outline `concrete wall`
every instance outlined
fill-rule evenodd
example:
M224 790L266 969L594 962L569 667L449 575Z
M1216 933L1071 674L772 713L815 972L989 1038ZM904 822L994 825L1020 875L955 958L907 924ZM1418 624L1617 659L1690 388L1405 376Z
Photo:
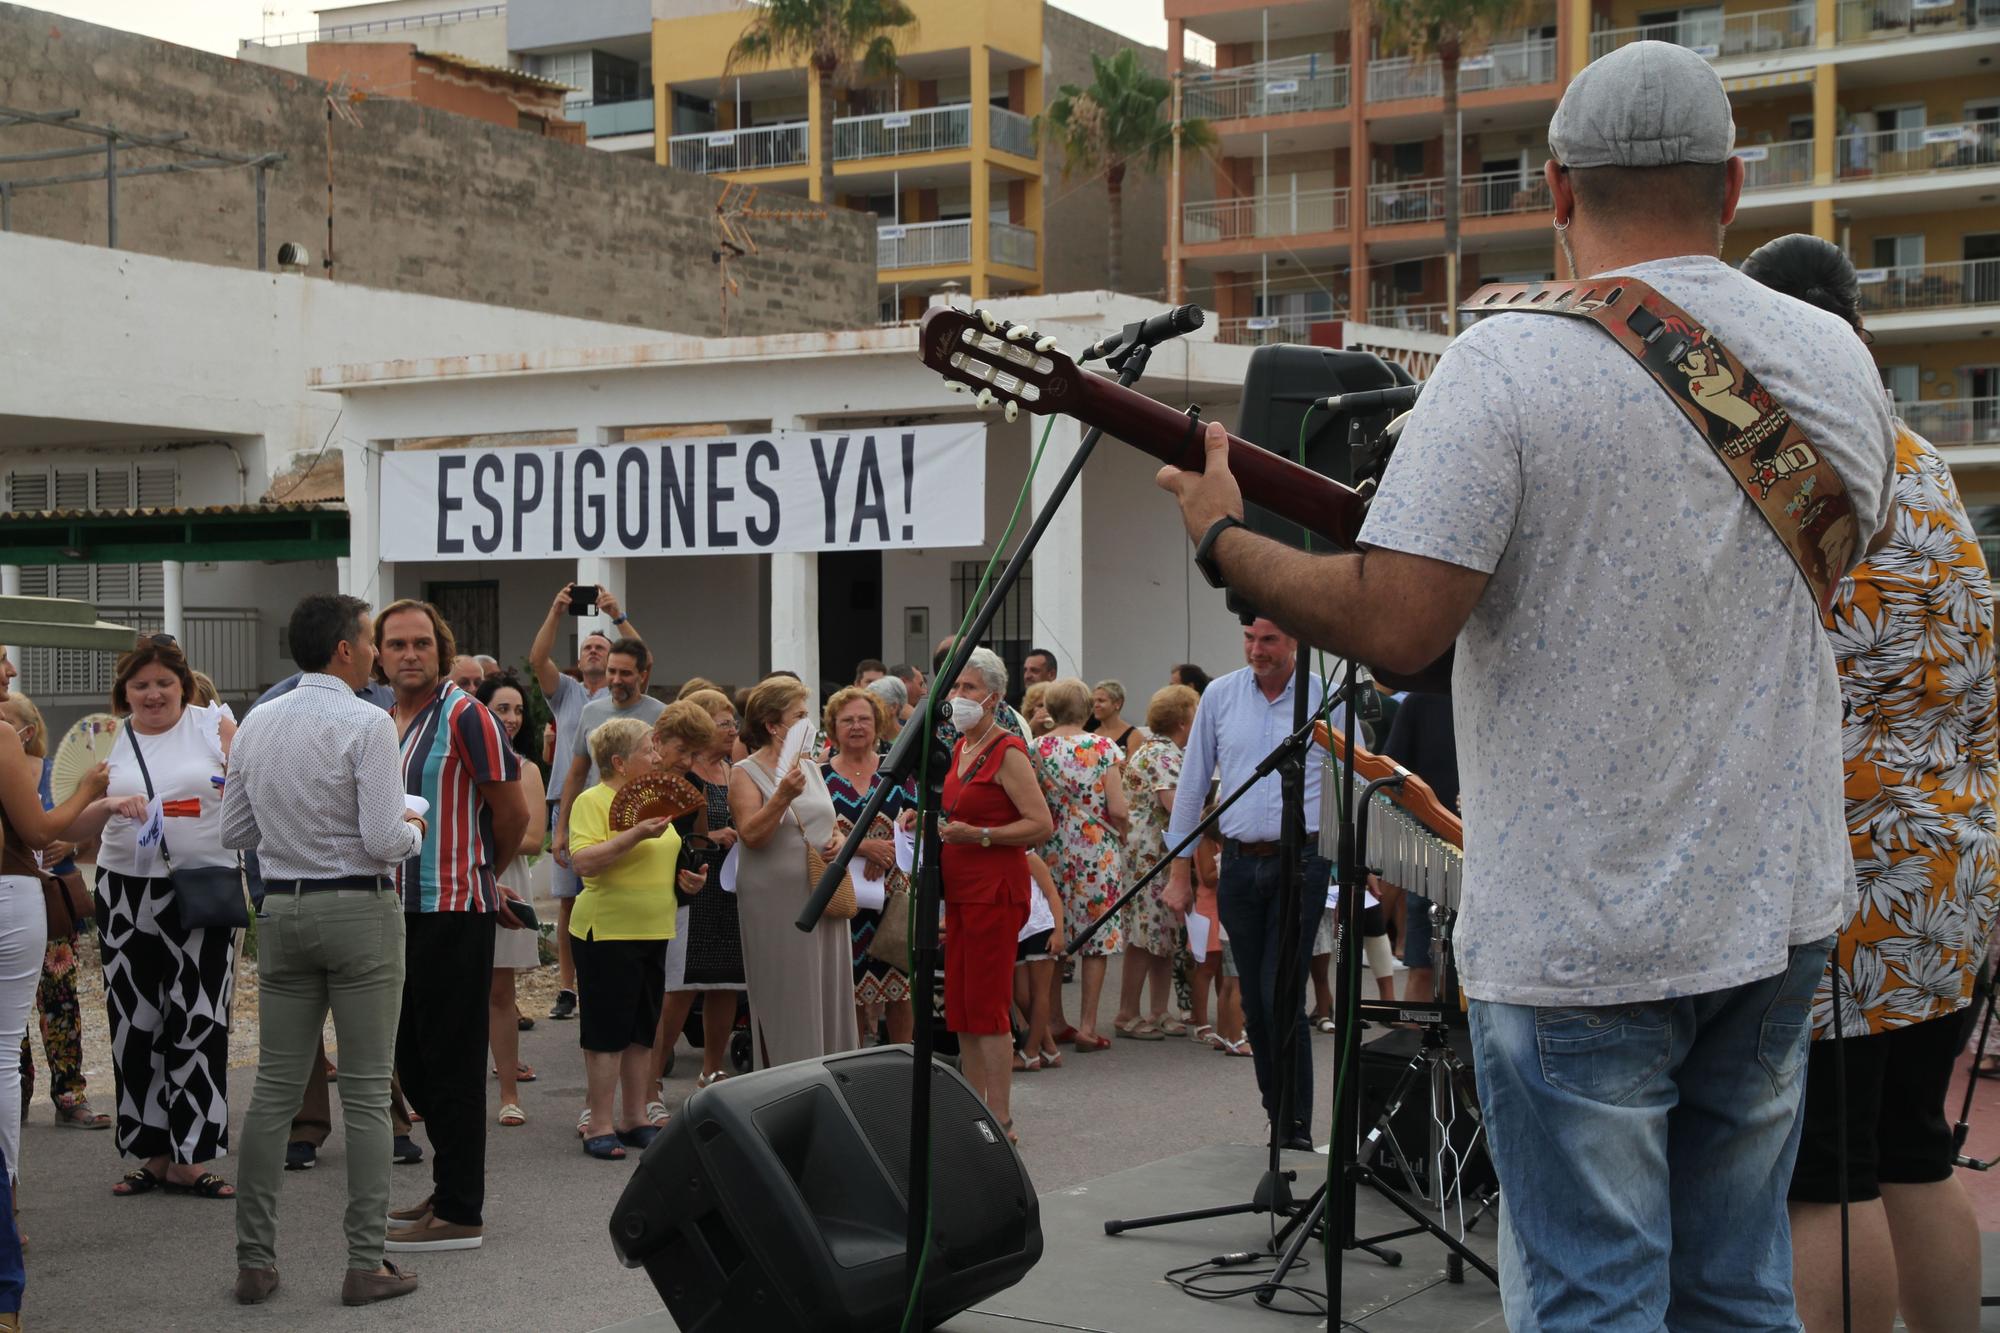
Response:
M1106 193L1101 179L1062 176L1060 153L1051 147L1043 153L1046 178L1044 290L1054 293L1100 289L1106 285ZM1164 257L1167 213L1166 165L1158 176L1150 175L1138 164L1129 169L1123 184L1121 290L1135 295L1163 298L1166 286ZM1091 54L1109 57L1122 49L1134 49L1147 70L1164 76L1167 56L1162 49L1135 45L1132 40L1051 5L1044 5L1044 98L1053 101L1063 83L1086 87L1092 82ZM1184 162L1184 173L1197 164Z
M398 101L370 99L357 107L359 128L335 121L333 137L335 277L339 281L688 333L724 332L712 255L720 183ZM287 162L270 180L269 244L292 239L310 247L316 266L327 245L327 160L324 85L273 69L0 3L0 68L7 69L6 102L29 108L80 107L86 120L144 131L186 130L196 142L239 153L284 152ZM752 221L760 253L732 266L742 292L731 300L730 333L861 326L876 317L873 219L836 209L823 221ZM256 264L253 172L233 170L137 178L119 182L119 240L126 250L249 268ZM13 204L15 231L101 245L106 232L104 190L76 185L26 191ZM4 138L10 153L75 144L75 136L47 127L11 127ZM7 168L16 178L45 164Z
M509 0L506 16L510 48L522 52L581 46L606 39L640 37L649 33L654 16L653 0L593 0L589 3L578 3L574 0Z

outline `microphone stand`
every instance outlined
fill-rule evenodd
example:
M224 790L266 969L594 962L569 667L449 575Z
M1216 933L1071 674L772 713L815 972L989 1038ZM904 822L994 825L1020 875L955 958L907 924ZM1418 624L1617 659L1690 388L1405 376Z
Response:
M1104 432L1094 426L1083 435L1076 453L967 628L954 642L947 664L933 682L920 713L913 716L882 763L886 778L877 782L855 819L850 833L796 919L795 926L807 934L816 928L839 882L890 793L919 768L920 746L931 746L927 789L920 793L919 861L913 894L912 971L913 1005L931 1006L939 958L938 931L941 891L938 815L951 748L937 743L940 693L955 682L1005 602ZM925 1328L921 1268L930 1240L930 1216L934 1017L921 1010L914 1028L905 1269L909 1296L904 1327ZM1131 327L1126 334L1141 337L1119 348L1107 361L1121 387L1129 387L1143 376L1155 341L1177 336L1181 329Z

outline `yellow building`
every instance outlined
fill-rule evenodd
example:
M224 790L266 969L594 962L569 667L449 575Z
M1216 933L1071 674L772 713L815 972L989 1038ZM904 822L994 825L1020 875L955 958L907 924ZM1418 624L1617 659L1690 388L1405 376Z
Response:
M878 215L878 268L884 319L911 318L942 283L955 282L973 298L1045 289L1044 166L1032 123L1044 106L1044 7L1040 0L911 0L918 24L896 35L901 78L843 89L835 106L821 106L818 85L803 66L743 64L724 77L730 51L750 18L745 9L656 21L652 36L658 159L663 164L818 198L822 117L832 117L836 203Z
M1710 57L1731 93L1748 181L1724 257L1736 262L1766 238L1806 230L1842 243L1857 263L1875 354L1909 424L1947 450L1972 505L2000 504L2000 0L1812 0L1773 8L1764 0L1658 8L1644 0L1527 0L1522 23L1464 65L1461 296L1488 279L1554 277L1558 268L1541 177L1548 119L1570 75L1596 57L1638 38L1678 41ZM1441 255L1444 176L1437 65L1384 45L1363 0L1299 0L1262 6L1242 0L1166 0L1170 59L1179 64L1188 113L1210 117L1222 140L1218 160L1184 173L1178 252L1184 289L1219 313L1224 334L1236 341L1306 340L1315 324L1345 318L1440 329L1447 296ZM1195 65L1181 53L1211 43L1214 59Z

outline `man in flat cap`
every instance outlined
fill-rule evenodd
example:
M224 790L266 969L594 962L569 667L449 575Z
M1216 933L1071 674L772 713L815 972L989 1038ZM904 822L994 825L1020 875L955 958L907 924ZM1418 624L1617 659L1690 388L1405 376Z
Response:
M1729 105L1717 74L1689 49L1639 41L1592 63L1571 82L1549 127L1553 224L1574 278L1621 274L1649 285L1688 318L1648 326L1673 335L1683 402L1711 404L1709 434L1610 332L1583 319L1514 311L1481 319L1446 351L1407 424L1353 555L1304 554L1229 524L1243 512L1219 427L1209 426L1206 471L1160 474L1221 577L1302 639L1393 671L1413 672L1456 646L1452 687L1463 787L1466 869L1455 945L1471 1007L1487 1131L1503 1191L1502 1282L1506 1321L1516 1333L1796 1330L1784 1196L1796 1150L1811 998L1853 894L1843 803L1840 686L1813 588L1728 459L1775 400L1844 483L1854 519L1822 575L1848 569L1888 515L1895 438L1880 378L1847 325L1746 279L1717 257L1744 182ZM1763 389L1746 387L1720 351L1732 351Z

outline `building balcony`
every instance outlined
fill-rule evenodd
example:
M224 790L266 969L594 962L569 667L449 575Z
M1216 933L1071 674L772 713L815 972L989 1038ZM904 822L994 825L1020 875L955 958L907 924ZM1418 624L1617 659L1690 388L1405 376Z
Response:
M993 263L1031 270L1037 268L1036 233L1030 228L1006 222L992 221L988 227L989 258Z
M1863 43L1984 28L2000 27L2000 15L1987 0L1880 0L1841 0L1836 9L1836 37L1840 44Z
M589 101L573 101L565 104L565 114L573 119L582 119L586 127L586 136L590 139L632 134L651 134L655 128L653 99L645 98L611 103L597 103Z
M1593 60L1632 42L1642 40L1659 40L1688 47L1709 60L1771 55L1814 47L1816 40L1815 5L1808 3L1736 14L1723 14L1707 11L1669 22L1601 30L1591 33L1590 50ZM1890 0L1907 5L1922 0Z
M730 174L780 168L804 167L809 161L810 123L802 121L760 127L673 136L669 141L669 165L678 170L707 174Z
M1304 235L1343 230L1348 226L1349 191L1343 187L1186 204L1183 209L1183 242L1190 245L1271 237Z
M1349 104L1350 67L1336 63L1331 54L1315 54L1252 65L1183 74L1183 110L1187 117L1223 121L1342 109Z
M1036 139L1032 117L997 106L989 107L989 135L992 147L996 150L1016 156L1032 159L1036 157Z
M1912 312L1957 310L1977 306L2000 305L2000 259L1980 259L1888 268L1859 269L1860 309L1865 313L1891 314Z
M1460 217L1465 219L1545 212L1553 206L1545 180L1538 176L1524 177L1519 171L1466 175L1461 182ZM1375 226L1444 220L1448 184L1443 178L1371 184L1368 191L1368 225Z
M1841 180L1848 181L2000 166L2000 128L1992 122L1959 124L1842 135L1836 143L1837 172Z
M834 125L834 154L836 162L872 159L969 148L972 140L971 106L960 105L836 118Z
M1259 346L1290 343L1303 344L1310 342L1310 330L1317 325L1345 319L1345 308L1337 308L1331 311L1310 313L1292 313L1222 320L1216 324L1216 341L1229 345Z
M1812 184L1814 178L1813 157L1813 142L1809 140L1797 140L1779 143L1739 146L1735 155L1745 163L1745 192Z
M1898 405L1898 414L1912 430L1937 446L2000 444L2000 397L1924 401Z
M1551 38L1523 38L1494 44L1479 54L1460 60L1459 88L1461 95L1482 91L1547 84L1556 79L1556 41ZM1433 56L1417 60L1405 55L1369 61L1367 68L1366 100L1370 103L1438 97L1443 93L1442 70Z
M878 270L890 270L970 265L971 257L971 222L968 218L912 224L885 224L878 226Z
M1366 322L1372 325L1409 331L1442 334L1446 332L1446 306L1442 303L1422 303L1418 304L1400 304L1371 307Z

